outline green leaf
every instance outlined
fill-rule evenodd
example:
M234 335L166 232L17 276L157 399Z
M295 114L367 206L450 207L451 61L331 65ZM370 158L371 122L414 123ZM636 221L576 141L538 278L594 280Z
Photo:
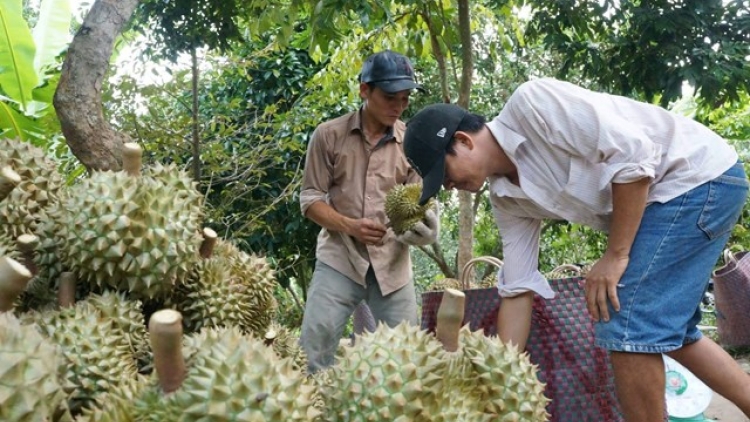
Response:
M22 15L22 0L3 0L0 4L0 86L10 98L19 102L23 110L32 96L31 92L38 83L38 78L33 66L35 53L35 46L28 26Z
M42 74L42 70L46 66L54 63L56 58L60 52L67 48L70 40L70 30L72 13L71 9L70 0L41 0L39 19L33 30L33 38L36 48L36 52L34 60L34 68L38 76Z
M38 133L39 129L33 120L32 120L20 113L4 101L0 101L0 131L3 137L14 138L19 138L23 140L29 139L29 133Z

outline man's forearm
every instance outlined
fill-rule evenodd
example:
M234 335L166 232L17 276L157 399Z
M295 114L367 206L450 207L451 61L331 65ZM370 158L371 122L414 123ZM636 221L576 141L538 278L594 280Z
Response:
M622 184L612 183L613 206L613 210L608 239L607 252L618 256L625 257L629 256L631 247L641 222L642 217L646 206L650 182L650 178L644 178L635 182Z
M315 202L308 208L305 216L322 227L332 231L336 231L350 234L350 219L347 217L339 213L332 207L328 204L324 202Z

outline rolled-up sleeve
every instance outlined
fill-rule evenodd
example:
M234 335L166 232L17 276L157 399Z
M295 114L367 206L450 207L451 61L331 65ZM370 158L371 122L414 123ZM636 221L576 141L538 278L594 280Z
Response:
M333 165L332 160L328 153L327 141L322 130L319 128L313 132L308 146L300 196L300 203L302 215L306 215L307 210L313 203L321 201L326 202L328 192L333 176Z
M513 297L531 290L545 299L552 299L556 295L545 278L538 270L539 242L542 220L533 218L517 217L504 212L496 206L493 206L493 212L499 229L503 244L503 257L504 265L498 276L497 288L501 297Z

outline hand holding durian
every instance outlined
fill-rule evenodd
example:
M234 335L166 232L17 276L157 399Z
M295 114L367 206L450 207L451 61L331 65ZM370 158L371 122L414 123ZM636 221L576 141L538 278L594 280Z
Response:
M439 218L437 205L434 205L426 210L423 219L415 223L410 229L399 235L396 236L397 240L405 244L415 246L422 246L434 243L437 239L439 231Z
M391 189L386 196L385 211L389 219L389 224L396 235L396 239L405 244L415 246L422 246L434 243L437 239L439 232L439 213L437 204L433 198L426 204L420 206L418 202L421 194L421 184L409 184L407 185L398 185Z

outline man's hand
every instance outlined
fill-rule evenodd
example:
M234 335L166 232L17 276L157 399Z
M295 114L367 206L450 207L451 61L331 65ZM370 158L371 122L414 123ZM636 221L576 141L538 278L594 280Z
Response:
M351 220L351 226L350 224L349 234L354 237L359 241L367 245L377 245L381 244L383 236L386 234L387 230L386 226L373 220L366 218L356 219Z
M425 216L423 220L417 223L409 230L397 236L396 239L405 244L415 246L422 246L434 243L437 239L439 232L439 219L436 207L431 207L425 212Z
M586 276L585 288L587 308L594 320L598 322L601 318L605 322L610 320L609 311L607 305L607 299L611 302L613 309L618 313L620 309L620 305L617 292L618 284L627 267L629 260L628 256L617 256L612 253L606 252L593 266Z

